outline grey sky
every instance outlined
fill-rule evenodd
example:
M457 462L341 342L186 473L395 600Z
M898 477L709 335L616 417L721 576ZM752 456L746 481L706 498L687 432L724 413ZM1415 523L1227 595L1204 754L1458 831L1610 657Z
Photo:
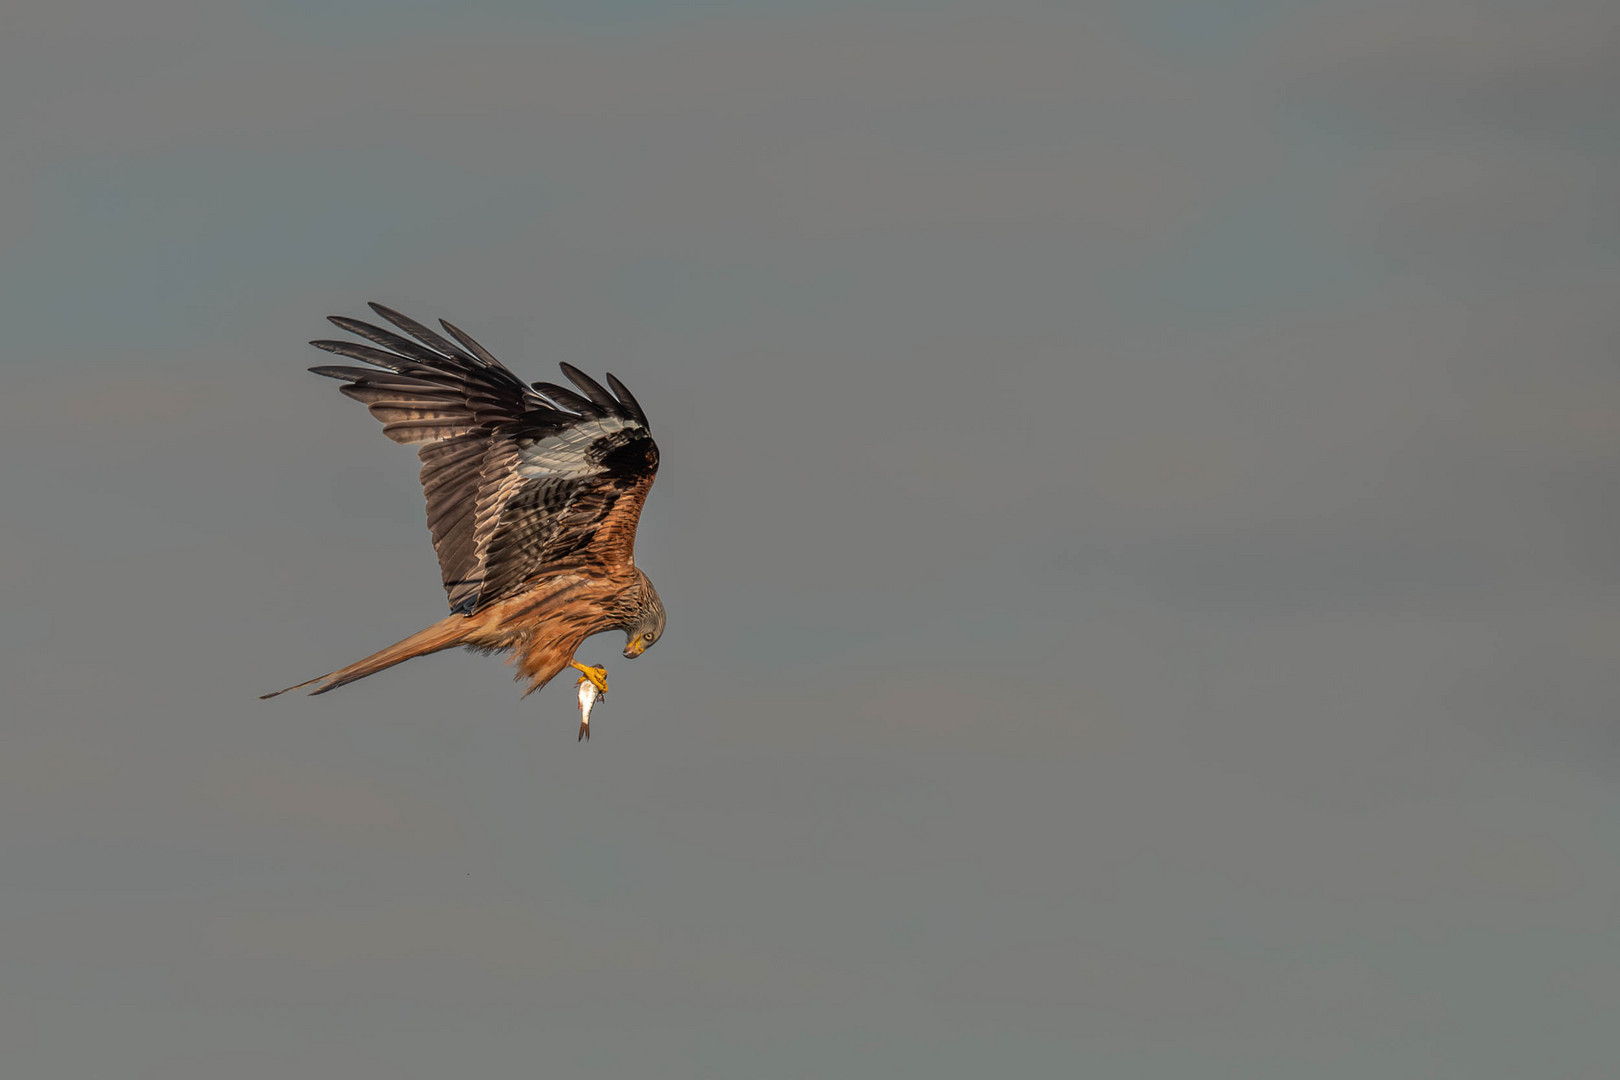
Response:
M0 442L9 512L0 523L0 1047L16 1076L661 1076L1610 1077L1620 1059L1611 1003L1620 1000L1617 481L1620 471L1620 20L1609 3L707 3L82 3L8 15L0 49L0 320L6 332ZM671 612L668 638L631 665L606 638L583 649L614 682L584 748L563 687L523 700L498 661L457 654L422 659L320 699L255 697L360 657L444 613L411 457L306 368L328 313L362 314L368 298L465 327L526 379L555 379L557 360L622 376L647 408L664 454L637 550Z

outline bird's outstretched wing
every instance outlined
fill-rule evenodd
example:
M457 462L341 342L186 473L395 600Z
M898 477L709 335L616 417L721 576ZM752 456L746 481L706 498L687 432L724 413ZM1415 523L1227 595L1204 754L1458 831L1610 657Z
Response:
M393 441L417 445L429 524L452 612L471 613L513 594L538 575L566 569L599 574L633 561L634 536L642 506L657 470L658 452L639 402L619 380L607 374L610 391L566 362L559 366L576 391L548 383L526 385L475 341L448 322L440 322L454 342L389 308L373 303L370 308L409 337L357 320L332 315L330 322L372 344L327 340L310 342L316 347L372 366L316 366L310 371L346 382L340 391L366 405Z

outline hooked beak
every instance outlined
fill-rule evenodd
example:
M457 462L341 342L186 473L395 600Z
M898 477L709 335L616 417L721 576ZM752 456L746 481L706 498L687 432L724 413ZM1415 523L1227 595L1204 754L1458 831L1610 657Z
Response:
M628 659L632 659L642 654L645 650L646 646L642 637L638 636L628 642L622 654Z

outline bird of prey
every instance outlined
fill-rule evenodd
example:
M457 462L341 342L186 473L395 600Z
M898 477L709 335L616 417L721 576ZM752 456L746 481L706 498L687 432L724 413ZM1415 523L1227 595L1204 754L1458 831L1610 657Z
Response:
M559 366L575 390L544 382L525 384L465 332L440 320L447 337L374 302L371 310L407 336L355 319L332 315L330 322L371 344L316 339L313 346L369 366L315 366L311 372L342 381L341 393L364 404L394 442L417 445L428 519L451 615L360 661L270 695L317 684L310 694L324 693L412 658L457 646L508 654L528 695L571 666L606 693L606 669L577 662L573 656L587 636L614 629L626 633L625 658L637 657L663 635L667 616L649 577L634 563L633 546L639 515L658 468L659 454L642 407L617 377L606 375L611 391L566 362Z

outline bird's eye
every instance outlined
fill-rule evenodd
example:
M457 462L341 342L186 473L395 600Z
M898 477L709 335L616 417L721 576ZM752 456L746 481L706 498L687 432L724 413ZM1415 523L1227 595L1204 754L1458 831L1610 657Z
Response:
M649 631L643 635L645 642L650 645L656 639L656 634Z

